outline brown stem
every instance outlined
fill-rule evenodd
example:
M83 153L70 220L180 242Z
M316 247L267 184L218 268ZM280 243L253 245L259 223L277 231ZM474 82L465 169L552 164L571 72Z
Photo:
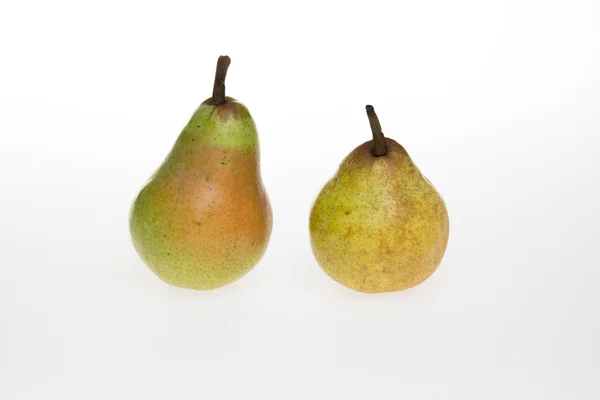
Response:
M221 105L226 103L225 88L225 80L227 73L227 71L231 61L230 57L226 56L220 56L218 60L217 65L214 84L213 90L213 94L211 104L216 105Z
M377 157L384 156L386 155L388 151L386 142L385 137L383 133L377 116L374 109L372 105L367 105L366 109L370 124L372 132L373 138L373 143L372 154Z

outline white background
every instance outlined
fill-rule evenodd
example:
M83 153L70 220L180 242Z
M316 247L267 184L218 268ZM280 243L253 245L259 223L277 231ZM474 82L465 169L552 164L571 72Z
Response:
M0 399L600 399L599 247L600 137L600 3L596 0L415 1L389 2L263 2L243 1L145 2L91 1L2 1L0 18ZM244 102L253 113L261 138L263 178L274 208L274 228L267 254L251 273L232 285L205 293L166 286L145 267L130 243L127 220L131 200L164 157L197 105L211 95L216 58L223 53L233 57L227 82L228 94ZM315 197L346 154L371 136L363 106L374 104L386 134L402 143L446 200L452 222L448 251L438 271L423 284L402 293L361 295L337 284L322 272L312 256L308 236L308 214Z

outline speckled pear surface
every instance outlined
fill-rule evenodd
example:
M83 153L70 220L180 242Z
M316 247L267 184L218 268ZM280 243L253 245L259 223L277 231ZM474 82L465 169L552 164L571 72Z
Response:
M190 289L208 290L231 283L246 274L262 258L268 243L272 226L272 211L260 176L258 136L254 122L245 106L228 96L225 104L213 105L209 99L199 107L181 133L169 155L135 199L130 214L130 231L135 248L148 267L160 278L169 284Z
M372 293L404 290L422 282L434 272L440 263L446 248L449 232L449 218L443 199L432 185L416 166L402 146L393 140L386 138L387 154L377 157L372 154L373 143L369 141L359 146L343 160L335 177L328 182L318 196L310 214L310 235L314 254L322 269L332 278L343 285L358 291Z

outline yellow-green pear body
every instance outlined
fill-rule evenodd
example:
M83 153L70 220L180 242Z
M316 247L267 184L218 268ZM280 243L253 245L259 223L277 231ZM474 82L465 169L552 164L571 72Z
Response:
M326 184L320 193L311 211L310 222L311 243L315 257L322 268L329 276L341 284L357 291L370 293L398 291L412 287L424 281L436 270L445 252L449 233L449 217L443 199L429 181L418 169L402 146L392 139L385 138L388 150L386 155L377 157L372 154L372 141L367 142L358 147L344 159L335 177Z

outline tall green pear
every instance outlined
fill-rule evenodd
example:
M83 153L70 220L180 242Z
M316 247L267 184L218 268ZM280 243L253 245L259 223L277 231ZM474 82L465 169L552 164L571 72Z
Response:
M391 139L384 137L379 121L372 106L366 106L372 131L373 139L357 147L342 162L336 175L323 188L313 206L310 217L310 233L313 252L322 269L332 278L344 286L362 292L373 293L405 290L422 282L434 272L440 263L446 248L449 232L449 219L445 204L441 196L413 162L402 145Z
M230 57L223 56L218 59L213 95L199 106L181 133L167 157L134 200L130 214L129 225L134 247L148 267L163 281L179 287L202 290L213 289L235 281L251 270L264 254L270 237L272 226L272 210L260 176L258 135L255 124L247 108L235 99L225 96L225 79L230 62Z

